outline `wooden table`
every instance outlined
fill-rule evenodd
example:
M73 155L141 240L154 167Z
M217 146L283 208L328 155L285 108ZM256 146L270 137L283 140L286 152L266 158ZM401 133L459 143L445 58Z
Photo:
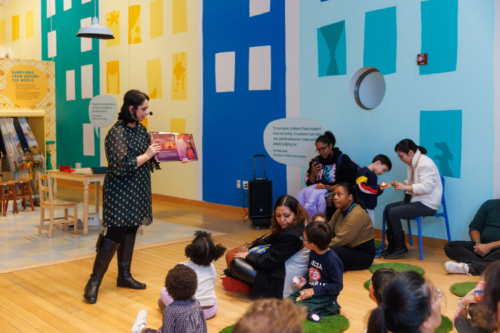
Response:
M95 183L95 214L99 215L99 187L99 183L103 184L105 176L105 174L84 174L72 172L72 173L57 171L59 170L52 170L48 172L49 176L54 179L61 179L79 182L82 182L84 186L84 211L82 220L84 227L83 234L86 235L88 234L88 228L89 206L88 208L89 200L89 184L93 182Z

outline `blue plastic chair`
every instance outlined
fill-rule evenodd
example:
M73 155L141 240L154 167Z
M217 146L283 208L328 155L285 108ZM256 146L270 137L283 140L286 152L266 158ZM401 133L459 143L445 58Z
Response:
M444 217L445 221L446 228L448 241L451 241L451 237L450 233L449 222L445 197L444 195L445 189L445 179L441 175L441 179L443 191L442 196L442 200L441 204L443 208L443 212L438 212L432 216L439 217ZM407 219L408 231L410 243L411 247L413 244L410 221L413 220L417 221L418 226L419 248L420 256L420 260L423 260L422 234L421 228L421 216L418 217ZM385 233L386 227L385 214L383 214L382 235L382 248L385 243Z

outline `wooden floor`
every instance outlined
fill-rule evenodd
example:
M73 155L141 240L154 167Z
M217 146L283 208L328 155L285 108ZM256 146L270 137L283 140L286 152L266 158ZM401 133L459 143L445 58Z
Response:
M91 305L83 301L83 289L91 272L93 259L78 260L72 262L2 274L0 276L0 332L129 332L138 312L143 309L149 310L148 325L154 328L161 326L161 313L156 305L167 271L177 263L185 260L184 249L188 242L135 250L132 268L134 277L138 280L147 283L147 289L138 291L116 287L117 264L114 258L101 286L97 304ZM154 203L154 217L172 222L203 228L225 233L214 240L231 249L266 232L266 230L256 230L247 222L242 222L243 208L240 215L213 211L175 204ZM451 319L455 311L458 298L449 292L449 287L455 282L478 281L477 277L445 274L442 265L446 259L441 249L424 249L424 261L418 260L418 247L413 247L409 258L399 261L417 265L425 269L427 278L445 293L445 300L442 304L442 313ZM344 275L344 288L339 297L342 312L350 321L348 332L362 332L366 326L367 317L374 304L368 297L362 284L372 276L367 271L349 272ZM208 332L218 332L225 327L234 324L244 312L250 301L245 295L225 291L219 279L216 286L219 308L216 317L207 321ZM218 274L221 275L226 263L221 259L215 263ZM386 262L382 259L376 259L375 263ZM68 197L79 195L69 192Z

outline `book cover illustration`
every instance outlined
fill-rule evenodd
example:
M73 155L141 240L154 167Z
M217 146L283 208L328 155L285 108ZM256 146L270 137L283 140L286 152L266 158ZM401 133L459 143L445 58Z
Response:
M157 155L156 153L155 158L158 162L181 161L197 161L198 157L195 146L193 135L188 133L153 132L150 132L152 142L160 144L161 150Z

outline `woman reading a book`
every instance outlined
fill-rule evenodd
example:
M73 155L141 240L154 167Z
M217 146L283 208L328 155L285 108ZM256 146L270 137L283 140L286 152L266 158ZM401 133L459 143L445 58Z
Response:
M137 230L140 225L148 225L152 223L151 171L154 165L153 158L160 150L160 145L151 143L149 135L145 127L140 123L149 113L149 96L137 90L130 90L124 96L124 101L118 116L118 120L112 127L105 138L105 149L108 166L103 188L103 225L107 230L102 242L98 242L97 251L92 273L85 289L84 297L87 302L92 304L96 303L100 284L116 251L118 266L117 286L134 289L145 289L146 285L135 280L131 275L131 264Z

